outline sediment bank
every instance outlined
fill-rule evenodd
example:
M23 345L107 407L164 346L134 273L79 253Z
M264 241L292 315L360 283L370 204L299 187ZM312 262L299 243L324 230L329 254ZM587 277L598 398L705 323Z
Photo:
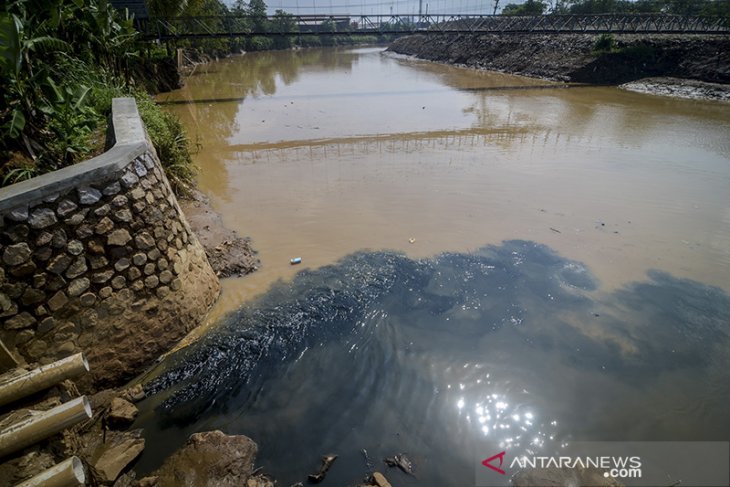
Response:
M730 39L722 36L688 35L614 35L611 49L597 51L596 43L600 36L589 34L567 34L555 35L533 34L521 35L459 34L438 36L414 35L398 39L391 44L389 51L422 59L475 68L568 82L618 85L652 77L668 77L681 80L687 79L723 85L730 83Z

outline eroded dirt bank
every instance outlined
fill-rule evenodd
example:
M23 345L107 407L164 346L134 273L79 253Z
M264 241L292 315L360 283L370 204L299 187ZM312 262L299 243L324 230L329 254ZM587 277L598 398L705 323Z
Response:
M398 39L389 47L389 51L428 60L477 68L563 81L598 84L622 84L650 77L668 77L720 84L730 84L730 39L721 36L635 35L615 35L613 47L605 51L596 51L597 35L588 34L538 35L485 35L471 34L435 36L414 35Z

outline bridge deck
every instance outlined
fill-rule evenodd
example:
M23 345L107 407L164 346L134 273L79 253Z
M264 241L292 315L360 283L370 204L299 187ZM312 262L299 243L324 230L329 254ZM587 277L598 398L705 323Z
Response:
M430 35L460 33L639 33L723 34L730 35L730 25L725 18L650 14L603 14L599 15L551 15L529 16L473 15L296 15L262 17L242 16L159 18L138 19L137 25L144 38L151 39L211 38L261 36L294 36L369 35L411 34L418 33Z

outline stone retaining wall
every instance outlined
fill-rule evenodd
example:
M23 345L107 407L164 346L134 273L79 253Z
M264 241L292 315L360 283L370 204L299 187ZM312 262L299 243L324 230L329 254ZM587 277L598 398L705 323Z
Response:
M102 156L0 190L0 317L2 324L0 339L19 362L44 364L79 351L87 352L96 387L116 384L136 374L199 323L220 293L219 282L208 262L204 251L181 211L153 147L147 139L133 99L114 99L112 120L116 145Z

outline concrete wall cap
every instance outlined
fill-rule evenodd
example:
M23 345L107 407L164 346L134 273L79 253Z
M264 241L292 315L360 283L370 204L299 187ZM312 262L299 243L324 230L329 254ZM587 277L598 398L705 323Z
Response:
M111 176L125 168L131 161L145 153L148 149L143 125L134 98L115 98L112 102L112 126L115 144L110 150L92 159L23 181L0 189L0 212L36 202L53 193L61 193L76 187Z

